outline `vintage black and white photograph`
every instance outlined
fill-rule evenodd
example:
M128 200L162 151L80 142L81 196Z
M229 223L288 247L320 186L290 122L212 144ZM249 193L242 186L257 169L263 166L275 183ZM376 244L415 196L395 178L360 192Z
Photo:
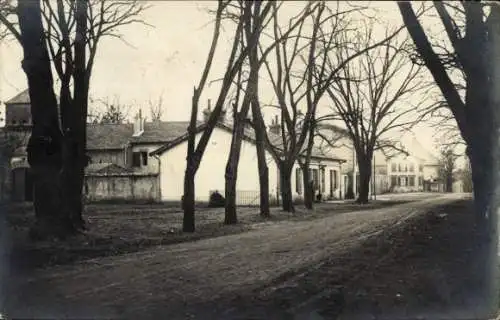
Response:
M325 1L217 0L193 1L89 0L0 0L0 319L198 319L202 320L273 319L307 320L500 319L498 224L500 192L500 3L493 1Z

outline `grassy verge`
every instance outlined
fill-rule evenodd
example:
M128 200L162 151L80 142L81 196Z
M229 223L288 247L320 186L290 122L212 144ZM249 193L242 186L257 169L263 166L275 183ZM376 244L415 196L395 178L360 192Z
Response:
M257 208L245 207L239 208L238 216L239 224L227 226L222 223L224 214L222 208L198 208L196 214L197 231L191 234L182 232L182 214L178 207L157 205L95 204L87 206L85 217L88 221L89 231L72 239L62 242L39 242L35 243L28 241L27 232L34 218L31 207L26 205L13 206L5 210L8 224L12 238L12 252L11 256L14 267L20 271L60 264L67 264L77 261L92 258L135 252L155 246L172 244L239 233L257 228L263 225L276 223L282 221L298 222L350 211L376 209L403 203L402 201L375 201L367 205L359 205L351 202L343 203L325 203L317 204L314 210L308 211L298 207L294 214L283 212L276 208L272 209L271 218L265 219L259 217Z

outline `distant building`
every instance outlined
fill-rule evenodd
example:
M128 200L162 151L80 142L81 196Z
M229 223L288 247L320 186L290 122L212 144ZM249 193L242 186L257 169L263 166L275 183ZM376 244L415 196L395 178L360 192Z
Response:
M392 192L434 191L435 192L442 191L442 184L439 180L438 170L439 166L439 162L437 158L424 149L414 137L407 147L409 154L407 155L401 153L387 160L387 170L389 178L389 185Z

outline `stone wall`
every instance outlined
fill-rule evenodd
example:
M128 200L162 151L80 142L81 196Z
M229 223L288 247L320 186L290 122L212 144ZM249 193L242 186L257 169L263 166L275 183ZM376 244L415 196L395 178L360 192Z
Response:
M87 201L107 201L111 200L132 201L160 201L160 192L158 180L158 176L156 175L119 174L93 174L86 176L84 188L84 193Z

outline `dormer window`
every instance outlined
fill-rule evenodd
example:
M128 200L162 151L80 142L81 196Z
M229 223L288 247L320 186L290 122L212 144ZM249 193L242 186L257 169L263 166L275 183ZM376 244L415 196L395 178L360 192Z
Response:
M147 166L148 164L148 152L146 151L141 151L139 152L133 152L132 157L132 167L136 167Z

